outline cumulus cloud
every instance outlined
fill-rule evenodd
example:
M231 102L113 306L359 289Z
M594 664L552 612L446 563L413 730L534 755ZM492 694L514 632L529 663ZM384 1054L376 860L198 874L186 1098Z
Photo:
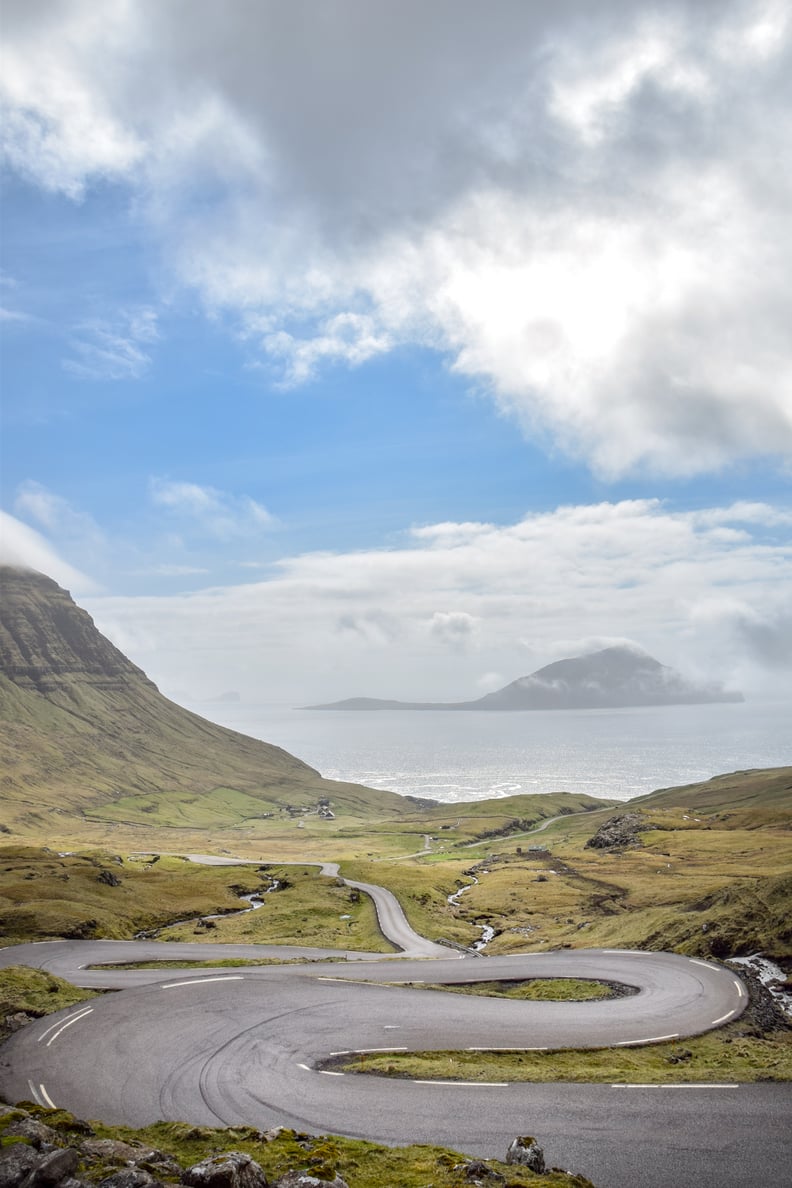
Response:
M149 492L151 501L158 507L163 509L191 532L199 532L219 540L225 540L256 535L273 525L275 520L265 507L250 497L233 495L210 486L204 486L190 482L155 478L150 481Z
M292 699L294 704L362 695L434 700L465 699L497 678L502 685L558 658L626 640L692 677L728 681L752 675L760 687L754 645L735 646L735 609L769 622L778 608L776 592L792 583L792 541L785 527L771 541L756 509L752 528L738 541L724 542L720 531L731 515L728 507L685 513L645 500L567 507L530 515L511 525L459 525L460 532L433 535L423 529L405 537L398 548L341 553L322 552L283 558L266 580L179 596L92 599L90 610L109 631L136 632L152 643L132 656L168 689L190 689L196 697L211 696L217 687L239 687L246 699Z
M501 0L494 14L469 0L362 6L347 0L328 6L243 2L221 10L208 0L41 4L9 0L5 10L6 156L25 177L78 199L99 178L126 183L174 278L199 291L208 308L226 310L285 384L301 383L327 364L357 365L401 345L418 343L444 353L453 369L483 389L531 435L542 435L609 478L636 470L686 474L715 469L738 457L779 454L792 446L790 318L792 311L792 240L788 225L791 181L782 168L789 141L792 35L788 6L777 0L562 1L551 6ZM82 364L130 375L142 362L100 338Z

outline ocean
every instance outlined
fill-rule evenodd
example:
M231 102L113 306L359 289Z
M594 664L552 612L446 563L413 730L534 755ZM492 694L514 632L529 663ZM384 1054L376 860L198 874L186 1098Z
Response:
M743 703L602 710L526 712L438 711L307 711L276 704L220 703L191 704L190 708L205 717L280 746L319 770L326 777L453 803L525 793L573 792L625 801L654 790L704 780L723 773L754 768L792 765L792 702L747 702Z

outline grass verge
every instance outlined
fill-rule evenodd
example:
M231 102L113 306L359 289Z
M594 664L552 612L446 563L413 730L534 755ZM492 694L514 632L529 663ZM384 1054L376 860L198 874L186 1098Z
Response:
M9 1021L16 1015L24 1015L37 1018L97 997L97 992L81 989L60 978L41 970L20 966L0 967L0 1040L7 1038L15 1028Z
M301 1133L287 1128L263 1133L250 1125L218 1130L176 1122L163 1122L137 1130L91 1122L89 1126L63 1110L47 1110L25 1101L23 1109L0 1110L0 1129L25 1116L32 1117L57 1132L59 1143L79 1149L86 1141L86 1130L90 1130L90 1139L112 1139L138 1148L141 1152L153 1149L171 1156L183 1169L225 1151L241 1151L251 1156L262 1168L270 1184L292 1170L306 1169L317 1184L338 1175L355 1188L383 1188L383 1184L406 1188L469 1188L473 1180L464 1172L471 1162L470 1158L447 1148L429 1145L390 1147L360 1140ZM494 1183L505 1183L514 1188L592 1188L589 1179L556 1169L539 1176L527 1169L488 1158L485 1165L494 1174L487 1177ZM119 1161L100 1167L94 1158L91 1181L119 1171ZM142 1162L167 1183L177 1182L171 1171L163 1174L161 1162L148 1163Z
M345 1071L411 1079L477 1081L669 1084L674 1083L792 1081L792 1030L781 1030L762 1036L746 1035L739 1021L718 1031L681 1041L627 1049L560 1050L544 1052L480 1052L448 1051L405 1053L338 1059L331 1066Z
M592 979L568 978L534 978L520 981L485 981L472 983L444 984L429 984L421 983L420 988L477 996L533 1001L589 1001L619 997L635 992L632 988L620 984L600 982Z

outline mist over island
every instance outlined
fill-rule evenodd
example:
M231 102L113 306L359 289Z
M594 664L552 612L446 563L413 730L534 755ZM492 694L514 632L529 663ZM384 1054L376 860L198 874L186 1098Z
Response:
M624 708L629 707L742 702L742 692L728 690L716 682L703 683L693 681L634 646L618 645L580 656L559 660L475 700L452 702L407 702L398 700L361 697L302 707L313 710L426 710L513 711Z

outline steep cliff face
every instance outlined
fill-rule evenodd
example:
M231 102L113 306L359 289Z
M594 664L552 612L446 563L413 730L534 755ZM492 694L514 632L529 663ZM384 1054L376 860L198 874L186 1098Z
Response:
M75 682L103 689L121 689L131 681L141 682L156 692L153 682L97 630L90 616L74 603L70 594L45 575L4 566L0 571L0 671L16 685L51 697L60 693L70 696Z
M211 723L166 699L144 673L98 631L89 615L75 604L68 592L40 573L0 566L0 827L13 827L13 833L37 833L63 815L133 821L161 819L188 828L207 819L220 826L260 818L287 805L312 805L321 797L331 797L336 808L363 813L385 807L394 812L406 811L409 803L397 795L323 780L315 770L280 748ZM169 815L159 798L178 807Z

